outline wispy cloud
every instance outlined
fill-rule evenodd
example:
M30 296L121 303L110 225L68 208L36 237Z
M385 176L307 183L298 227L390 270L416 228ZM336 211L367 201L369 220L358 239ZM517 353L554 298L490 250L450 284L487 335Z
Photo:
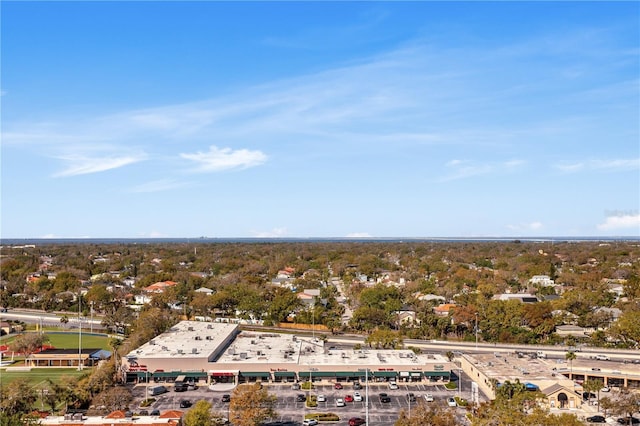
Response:
M150 193L159 192L181 188L191 185L189 182L179 181L171 179L162 179L148 182L138 185L131 187L128 192L139 193Z
M286 236L288 232L286 228L282 227L284 228L275 228L269 231L257 231L253 232L253 236L256 238L281 238Z
M55 177L65 177L88 174L102 172L118 168L144 160L147 157L143 154L135 154L133 155L103 157L91 157L83 155L73 155L61 156L57 157L68 165L65 169L53 175Z
M180 153L181 158L195 162L197 166L191 171L198 172L217 172L237 168L244 169L260 165L267 161L267 155L260 151L253 151L245 149L235 150L235 151L230 148L221 148L211 145L208 152L199 152L191 154Z
M509 229L513 231L532 231L539 230L543 228L543 226L542 222L536 221L528 223L516 224L517 225L510 224L506 226Z
M347 238L373 238L371 237L373 236L366 232L353 232L355 233L350 233L345 236Z
M481 175L486 175L491 173L506 172L513 171L527 163L522 160L511 160L503 162L479 163L474 161L454 159L445 164L447 171L443 176L439 178L439 182L444 182L462 179L469 178Z
M603 223L597 225L597 229L603 231L608 231L628 229L634 229L636 233L640 233L640 214L622 214L620 215L612 215L607 217Z
M569 162L557 164L553 166L558 170L565 173L573 173L583 171L595 171L612 172L636 170L640 169L640 158L634 158L630 159L595 160L582 161L570 163Z

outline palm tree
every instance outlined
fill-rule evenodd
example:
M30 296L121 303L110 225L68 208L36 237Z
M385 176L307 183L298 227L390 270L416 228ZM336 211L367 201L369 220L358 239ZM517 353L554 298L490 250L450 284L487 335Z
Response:
M577 357L576 354L572 351L570 351L565 354L565 359L569 361L570 363L570 377L573 381L572 367L573 359L574 361Z

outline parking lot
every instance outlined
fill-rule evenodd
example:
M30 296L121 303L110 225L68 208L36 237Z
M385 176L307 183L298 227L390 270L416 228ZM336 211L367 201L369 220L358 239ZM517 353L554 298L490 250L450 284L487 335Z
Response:
M335 424L346 425L351 417L366 417L365 402L346 402L345 407L336 407L336 400L358 392L365 398L368 391L363 383L362 390L354 390L352 383L344 383L344 389L335 389L332 382L315 382L313 391L294 390L291 384L282 383L274 384L265 384L265 388L277 397L275 409L278 415L277 421L291 421L301 425L305 414L316 412L332 412L340 416L341 420ZM466 380L466 388L463 377L463 388L461 392L446 390L442 382L434 384L425 382L413 383L398 383L398 389L390 389L387 383L370 383L368 388L369 402L369 426L387 426L395 423L401 409L409 410L419 404L439 404L446 408L446 397L457 396L468 399L470 391L470 381ZM194 403L200 400L205 400L211 403L214 411L218 412L224 417L229 418L229 403L222 401L222 394L231 394L233 391L213 391L204 385L195 390L183 392L174 392L172 386L168 385L169 392L155 397L157 401L146 410L158 409L162 411L170 409L180 409L180 401L187 400ZM305 402L296 400L299 394L325 396L326 401L318 403L318 408L306 408ZM144 385L138 385L133 388L136 404L132 407L134 412L139 412L138 404L145 398L146 392ZM465 424L463 408L453 408L456 412L461 424ZM381 403L379 393L385 393L391 398L389 403ZM434 402L426 402L423 396L429 393L433 395ZM410 392L416 396L416 402L410 402L408 396Z

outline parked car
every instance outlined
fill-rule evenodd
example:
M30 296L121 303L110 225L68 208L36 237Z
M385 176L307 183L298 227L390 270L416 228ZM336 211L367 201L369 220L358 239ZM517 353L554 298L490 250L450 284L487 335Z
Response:
M424 394L424 398L426 402L433 402L434 400L434 398L432 394L428 393L425 396Z
M448 399L447 397L447 405L450 407L457 407L457 403L455 399L453 397L449 397Z
M361 390L362 388L361 384L358 382L354 382L353 387L354 390Z
M231 395L229 394L223 394L221 400L223 402L230 402L231 398Z
M303 425L306 426L314 426L319 424L318 420L314 419L306 419L303 421Z
M191 401L187 400L182 400L180 403L180 408L188 408L192 406L192 405Z
M146 410L141 410L139 413L140 416L148 416L149 414L150 413Z
M398 388L398 387L397 383L392 381L391 383L390 381L388 385L390 390L397 390Z
M618 424L625 425L634 424L640 424L640 419L633 417L621 417L616 420Z
M605 423L606 421L605 417L601 415L594 415L596 416L587 417L586 420L587 422L596 423Z
M326 402L326 396L321 394L317 396L317 402Z
M335 401L336 408L337 407L344 407L346 405L344 399L341 398L337 398Z
M299 402L305 402L306 400L306 396L303 394L298 394L296 397L296 401Z
M363 401L363 397L362 396L359 392L354 392L354 393L353 397L355 402L361 402Z
M411 402L415 402L416 400L415 394L413 393L408 393L407 396L408 401Z
M385 393L380 393L379 396L380 402L383 403L389 403L391 402L391 398Z
M159 416L160 414L160 410L158 409L153 409L150 413L151 416Z
M365 425L366 421L365 419L357 417L354 417L349 419L349 426L358 426Z
M604 392L610 392L610 388L608 387L604 387L599 391Z
M292 385L292 390L298 390L300 389L300 385L299 383L295 383L293 384Z
M334 385L334 389L343 389L343 385L339 383L335 383Z
M351 395L346 395L344 398L345 402L353 402L354 400L353 396Z

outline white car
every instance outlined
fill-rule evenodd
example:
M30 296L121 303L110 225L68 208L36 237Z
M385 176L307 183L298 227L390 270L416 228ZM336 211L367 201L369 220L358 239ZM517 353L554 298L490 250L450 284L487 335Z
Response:
M354 392L353 397L355 402L362 402L363 400L363 399L362 395L358 392Z
M389 382L389 389L392 390L397 390L398 388L398 386L396 382Z
M335 402L336 407L345 407L346 405L346 404L343 398L337 398Z
M424 398L426 402L433 402L434 400L434 398L432 394L428 393L429 394L424 395Z
M456 401L453 397L449 397L448 399L447 397L447 405L450 407L457 407L457 405Z
M318 395L317 398L317 402L326 402L326 397L323 395Z
M598 360L608 361L610 360L609 356L600 354L599 354L595 356L595 359Z
M318 421L315 419L306 419L303 421L303 425L306 426L314 426L318 425Z
M599 391L604 392L610 392L610 388L608 387L604 387Z

